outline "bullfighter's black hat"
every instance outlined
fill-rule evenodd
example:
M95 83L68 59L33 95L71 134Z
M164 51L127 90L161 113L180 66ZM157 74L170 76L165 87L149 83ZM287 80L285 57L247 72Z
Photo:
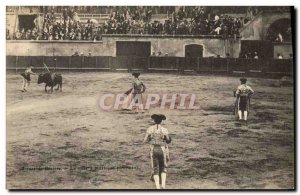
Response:
M243 78L245 77L239 79L241 80L239 81L243 82L247 82L247 78Z
M151 118L156 121L157 120L161 120L159 121L163 120L166 120L166 116L162 114L154 114L150 116L152 117Z
M139 77L140 75L140 73L133 73L131 74L135 77Z

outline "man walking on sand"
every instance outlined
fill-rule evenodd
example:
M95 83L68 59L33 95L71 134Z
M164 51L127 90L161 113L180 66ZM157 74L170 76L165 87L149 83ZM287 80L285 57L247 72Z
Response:
M143 144L149 142L150 142L150 154L152 169L152 173L156 187L156 189L165 189L166 185L167 167L167 163L169 160L169 154L168 145L171 141L171 139L169 135L168 130L160 125L162 121L163 120L167 120L165 116L161 114L154 114L150 117L154 120L155 124L147 129L146 135L143 141Z

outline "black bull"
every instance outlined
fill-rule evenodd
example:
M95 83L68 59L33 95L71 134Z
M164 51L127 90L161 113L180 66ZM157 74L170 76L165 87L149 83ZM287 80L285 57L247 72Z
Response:
M51 87L51 94L53 91L53 87L57 85L58 85L58 86L56 90L58 90L62 91L62 76L61 74L49 73L45 73L43 74L39 74L38 79L38 84L45 83L45 92L47 92L47 88L48 86Z

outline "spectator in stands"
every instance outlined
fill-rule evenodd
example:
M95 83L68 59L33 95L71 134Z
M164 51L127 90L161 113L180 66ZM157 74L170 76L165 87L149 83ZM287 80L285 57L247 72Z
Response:
M17 30L14 34L14 39L17 40L21 39L21 34L19 30Z
M251 59L255 57L254 56L251 52L248 52L247 57L247 59Z
M10 39L10 34L8 29L6 29L6 40L10 40L11 38Z
M74 20L74 15L75 11L74 8L71 8L69 11L68 15L71 20Z
M79 55L78 51L74 51L76 52L71 56L79 56Z
M26 40L25 33L25 29L23 27L20 33L21 34L21 38L19 39Z
M253 9L250 5L247 9L247 17L251 18L249 19L252 20L254 16L253 13Z
M282 55L279 53L277 55L277 59L283 59Z
M244 58L244 55L246 55L242 52L239 53L239 58Z
M64 8L63 13L63 17L64 25L66 25L66 23L68 20L68 12L67 8Z
M38 18L37 16L34 20L34 23L36 29L38 26Z
M278 33L277 37L275 41L279 42L283 42L283 38L281 34L282 33Z
M252 58L256 59L259 59L258 52L254 52L254 57Z
M74 14L73 19L75 23L79 22L80 20L78 15L77 12L74 12Z
M180 7L180 8L177 14L179 20L184 20L182 19L186 17L186 14L184 10L183 11L183 7Z

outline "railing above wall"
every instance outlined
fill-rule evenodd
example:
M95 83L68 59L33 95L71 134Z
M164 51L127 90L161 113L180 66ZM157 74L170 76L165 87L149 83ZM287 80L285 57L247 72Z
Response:
M153 34L103 34L100 36L105 37L130 37L149 38L189 38L214 39L226 39L230 38L234 39L238 39L242 38L239 36L235 36L231 35L224 37L226 36L218 35L173 35ZM8 42L28 41L35 42L66 42L71 43L78 42L76 43L85 42L83 43L92 42L101 42L103 41L84 40L5 40Z
M28 43L101 43L104 41L100 41L84 40L6 40L6 42L13 43L27 42Z
M213 58L179 57L163 57L153 56L149 57L129 56L120 56L116 57L106 56L90 56L92 57L84 56L6 56L6 69L12 71L19 72L24 70L26 66L31 65L36 69L41 70L45 70L44 63L51 69L58 71L124 71L131 72L135 71L146 72L157 72L192 73L221 74L235 75L256 76L279 75L277 76L288 75L293 75L294 65L293 59L271 59L267 60L263 59L251 59L229 58Z
M102 37L139 37L154 38L152 37L159 38L193 38L210 39L221 39L234 38L238 39L242 37L239 36L229 35L225 37L226 36L220 35L173 35L155 34L102 34Z

